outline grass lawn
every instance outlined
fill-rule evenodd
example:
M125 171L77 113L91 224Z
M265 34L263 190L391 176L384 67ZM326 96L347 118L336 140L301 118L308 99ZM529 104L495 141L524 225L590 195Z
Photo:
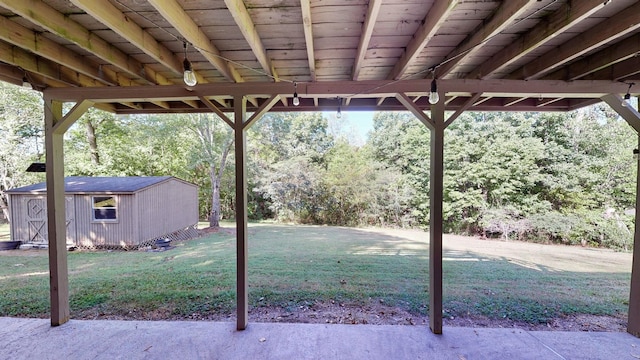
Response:
M417 315L425 315L428 309L428 234L421 231L253 224L249 228L249 269L250 305L253 309L276 307L292 309L318 302L333 302L357 307L379 302L397 307ZM509 319L537 324L558 316L575 314L618 315L626 313L629 289L631 254L584 248L482 240L466 237L444 236L444 308L446 317L484 316L493 319ZM72 317L83 318L180 319L228 316L235 312L235 235L231 227L205 237L177 244L176 248L163 252L69 252L70 298ZM5 251L0 254L0 316L49 317L47 251Z

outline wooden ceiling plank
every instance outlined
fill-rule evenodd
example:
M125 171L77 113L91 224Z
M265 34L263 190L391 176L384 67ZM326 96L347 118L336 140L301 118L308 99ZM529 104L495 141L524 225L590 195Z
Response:
M256 28L256 27L243 1L244 0L223 0L239 28L252 50L255 56L262 67L263 71L266 73L276 81L279 81L277 73L268 55Z
M162 76L121 51L111 44L91 32L78 23L41 1L7 0L0 0L0 6L6 8L37 25L46 29L57 36L72 42L89 52L117 67L131 76L143 79L150 84L158 84L165 85L171 83Z
M382 4L382 0L370 0L365 21L362 28L362 35L361 35L355 59L354 68L352 76L352 80L358 80L359 74L363 64L365 56L367 52L375 24Z
M568 80L574 80L585 77L590 74L609 67L621 62L625 63L624 69L622 74L611 75L610 79L616 80L630 76L640 71L637 61L634 67L633 62L625 62L626 60L634 58L638 59L638 54L640 54L640 33L623 40L611 46L576 61L563 68L551 73L544 77L546 80L554 76Z
M71 87L84 86L91 87L102 86L105 84L85 75L64 67L50 60L39 57L31 53L6 43L0 42L0 61L9 64L19 67L23 70L38 74L44 77L55 81L62 85ZM31 84L39 87L41 84Z
M207 36L184 10L176 0L149 0L148 2L183 36L185 40L193 45L228 81L237 82L242 82L243 80L238 71L222 58L220 52L211 42Z
M515 71L508 78L530 80L539 78L558 67L571 61L611 41L622 37L640 28L640 16L638 16L637 10L627 8L591 28L559 46L552 49L535 60ZM637 3L630 7L637 7Z
M404 52L390 73L387 79L392 79L397 80L403 77L405 73L414 60L418 57L426 45L439 29L454 9L458 2L457 0L436 0L427 14L422 24L418 29L407 46Z
M182 75L183 71L182 59L178 58L174 53L161 44L151 35L119 10L108 1L82 0L69 0L76 6L80 8L105 25L159 63L163 65L177 75Z
M0 16L0 39L26 50L79 72L109 85L118 85L117 79L117 75L114 71L107 69L100 70L98 64L93 64L85 59L79 58L75 53L47 38L4 17Z
M592 15L603 6L603 0L583 0L579 1L574 1L564 4L550 16L541 20L535 27L526 32L511 44L492 56L491 61L486 61L468 74L466 78L481 79L490 78L493 73L518 60L554 37L581 21Z
M539 0L512 0L510 1L503 1L500 6L491 17L488 21L482 23L478 28L473 31L450 53L446 57L443 65L438 67L437 71L438 77L443 78L452 71L455 66L461 62L464 58L469 56L480 47L480 45L499 34L512 24L516 20L522 17L525 12L529 9L530 5L537 3Z
M316 75L314 45L311 12L310 0L300 0L300 2L303 20L303 25L305 41L311 81L317 81Z
M585 77L581 77L581 79L588 80L610 79L616 81L622 81L640 74L640 56L635 56L633 57L616 63L606 68L594 72Z

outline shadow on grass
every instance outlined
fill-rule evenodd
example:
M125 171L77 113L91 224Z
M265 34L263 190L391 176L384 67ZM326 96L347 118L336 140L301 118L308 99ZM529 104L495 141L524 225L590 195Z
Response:
M428 308L428 233L312 226L260 225L250 227L249 244L249 294L251 307L280 307L294 309L299 306L317 302L336 302L356 306L380 303L397 307L417 315L426 315ZM235 308L236 266L235 236L222 232L178 244L175 249L161 253L121 252L69 253L71 317L93 318L158 319L208 318L233 315ZM449 317L485 316L494 319L509 319L537 324L558 316L576 314L614 315L626 312L630 277L628 272L580 272L564 271L541 261L532 261L522 257L492 256L475 251L445 249L444 260L444 316ZM35 256L0 256L0 286L5 294L0 299L0 316L48 317L48 282L46 252Z

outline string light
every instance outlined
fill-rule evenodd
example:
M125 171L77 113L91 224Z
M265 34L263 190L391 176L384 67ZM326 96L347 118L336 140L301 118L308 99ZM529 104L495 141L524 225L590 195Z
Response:
M467 54L474 49L488 42L497 36L503 34L504 30L485 39L481 42L470 48L450 58L446 58L439 63L429 68L410 74L405 75L387 84L378 86L356 93L347 96L347 98L351 98L361 94L373 91L378 89L422 74L429 71L433 71L437 68L447 63ZM194 85L187 84L187 68L193 74L191 64L186 57L186 43L183 38L178 36L161 26L152 19L119 0L114 0L119 4L125 8L148 21L158 29L166 33L177 40L183 41L185 48L185 59L184 63L185 71L184 75L185 83L191 87L198 83L194 73L192 80ZM194 45L195 49L202 52L206 52L211 56L216 57L227 62L271 78L276 79L273 75L265 72L245 65L241 63L199 47ZM554 4L559 0L553 0L545 5L537 9L532 13L516 21L513 25L517 25L532 18L545 10ZM439 96L436 91L433 97L438 99L433 104L439 102ZM280 78L279 81L291 82L296 83L292 80L284 79ZM604 6L612 0L603 0ZM432 82L432 87L437 86L434 79ZM431 104L431 95L432 91L429 98Z
M621 104L623 107L627 107L631 106L631 98L630 91L632 86L636 84L633 83L629 83L628 85L628 89L626 93L623 98L623 100Z
M22 87L26 89L32 90L33 88L32 84L29 81L25 73L22 80Z
M293 101L292 101L294 106L299 106L300 102L300 100L298 96L297 89L297 84L298 83L294 82L294 86L295 90L293 96Z
M432 80L431 85L429 96L429 103L433 105L438 103L439 101L439 96L437 88L437 84L435 76L435 72Z
M340 98L338 98L338 103L339 101L338 108L336 116L337 119L341 119L342 117L341 109L342 99Z
M184 57L183 66L184 68L183 79L186 85L191 86L195 86L197 83L197 79L193 70L191 62L188 60L187 55L187 43L183 41L184 47Z

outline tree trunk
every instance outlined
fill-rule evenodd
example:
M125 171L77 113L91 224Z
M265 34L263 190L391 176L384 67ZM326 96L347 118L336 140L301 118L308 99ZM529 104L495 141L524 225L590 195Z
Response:
M9 222L11 221L10 214L7 203L6 198L7 195L1 192L0 193L0 207L2 210L2 212L6 220Z
M95 127L91 120L86 120L86 134L90 152L91 160L92 164L96 165L100 165L100 161L99 157L97 141L95 130Z
M220 209L220 183L229 153L234 143L233 132L230 132L231 135L226 146L225 146L221 155L218 170L213 164L210 168L210 175L212 190L212 206L209 221L209 227L219 227L219 222L221 210Z
M212 168L211 171L212 195L212 206L210 215L209 220L209 227L219 227L220 209L220 180L216 173L214 168Z

